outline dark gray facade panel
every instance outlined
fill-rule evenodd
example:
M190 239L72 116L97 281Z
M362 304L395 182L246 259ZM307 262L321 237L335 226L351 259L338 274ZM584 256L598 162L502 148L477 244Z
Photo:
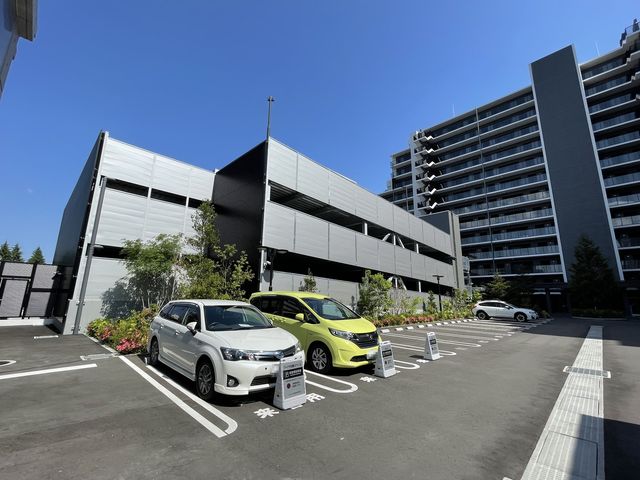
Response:
M422 220L444 232L451 235L449 212L447 211L441 211L443 212L433 213L427 216L422 217Z
M585 233L599 247L618 277L618 272L615 249L612 238L593 140L582 90L581 77L577 67L574 49L569 46L531 64L531 73L540 125L544 145L550 184L553 196L558 229L562 243L562 253L567 270L574 260L574 250L580 236Z
M65 208L59 232L53 263L65 266L77 266L79 255L79 248L82 243L81 239L86 229L89 204L92 193L92 186L102 143L104 139L104 132L100 134L88 158Z
M255 282L259 281L256 273L260 271L258 248L262 234L262 220L264 204L266 163L265 146L264 142L216 172L212 196L217 214L216 222L222 244L234 244L240 249L247 253L250 264L256 275Z

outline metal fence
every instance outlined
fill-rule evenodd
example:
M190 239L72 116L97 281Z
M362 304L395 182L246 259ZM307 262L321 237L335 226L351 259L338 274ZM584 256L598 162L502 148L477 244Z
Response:
M10 318L43 317L63 316L68 294L67 275L64 267L53 265L35 264L1 261L0 266L0 320Z

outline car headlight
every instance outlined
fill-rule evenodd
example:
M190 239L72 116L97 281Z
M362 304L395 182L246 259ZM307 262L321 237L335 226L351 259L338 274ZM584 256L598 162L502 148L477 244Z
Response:
M258 351L245 350L235 349L233 348L221 347L221 352L224 359L229 361L248 360L258 360L257 355Z
M303 350L302 349L300 342L297 342L295 345L295 353L297 353Z
M354 333L347 331L336 330L331 328L329 328L330 333L333 335L343 339L351 341L356 339L356 335Z

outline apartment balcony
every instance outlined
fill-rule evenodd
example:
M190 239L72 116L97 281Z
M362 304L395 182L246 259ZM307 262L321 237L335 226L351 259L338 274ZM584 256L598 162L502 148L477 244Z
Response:
M473 278L476 277L483 277L494 276L496 272L503 276L530 275L559 274L563 274L562 266L558 263L553 265L533 265L530 271L514 271L510 268L496 268L495 270L490 268L484 268L472 269L470 276Z
M494 226L524 222L546 218L553 218L553 210L550 208L537 210L515 214L498 216L491 219L491 225ZM485 218L480 220L476 220L464 222L460 222L460 230L468 230L485 227L489 225L489 221Z
M632 173L626 174L604 178L604 184L606 188L618 187L624 185L631 185L640 182L640 172L636 172Z
M545 228L540 228L514 231L510 232L497 233L490 236L488 235L478 235L473 237L461 238L461 245L465 246L486 244L491 242L495 243L523 239L539 239L545 237L556 237L556 231L555 227L543 227Z
M623 146L640 146L640 131L634 131L612 137L606 138L596 141L596 146L599 151L605 151L611 148Z
M610 167L622 165L631 164L640 160L640 150L636 151L623 154L610 157L602 158L600 162L601 167L603 170Z
M609 114L624 110L635 105L640 99L640 95L635 93L629 93L607 100L607 101L595 104L589 107L589 112L591 117L602 116L606 114Z
M640 270L640 260L638 259L622 259L621 261L622 269L625 270Z
M531 188L539 186L547 186L546 174L539 174L507 182L501 182L488 187L485 195L493 195L501 193L505 193L519 190L523 188ZM480 187L469 191L450 195L445 198L441 198L441 203L449 207L457 203L462 203L480 199L484 197L485 193L483 188Z
M619 76L615 77L602 86L608 87L602 90L596 91L586 96L588 102L593 102L612 94L620 93L629 88L638 84L640 79L638 77L635 72L630 75L626 72ZM589 89L586 89L586 94Z
M634 249L640 248L640 238L632 238L626 237L624 238L617 239L617 246L619 250L623 250Z
M640 204L640 194L635 193L633 194L624 195L620 196L616 196L608 198L608 204L610 208L622 207L631 205Z
M467 255L470 259L470 261L484 261L488 259L523 257L558 255L559 253L559 248L556 244L549 246L529 247L510 249L500 249L498 250L494 249L493 254L491 251L481 252L467 252Z
M435 165L442 170L442 174L439 175L439 179L448 177L481 168L483 163L486 168L501 163L505 163L509 161L513 161L531 155L538 154L542 154L541 141L535 140L526 144L488 155L483 155L482 160L478 157L459 164L451 161L439 162Z
M511 207L515 205L521 206L530 205L548 200L551 196L547 190L542 192L538 192L504 199L494 200L489 202L488 210L492 211L498 209ZM453 209L453 212L460 216L487 210L486 204L484 202L481 204Z
M608 119L593 123L592 126L594 134L599 135L617 130L640 125L640 114L634 110Z
M635 226L640 225L640 215L633 215L629 216L621 217L616 217L612 218L612 224L614 228L622 228Z

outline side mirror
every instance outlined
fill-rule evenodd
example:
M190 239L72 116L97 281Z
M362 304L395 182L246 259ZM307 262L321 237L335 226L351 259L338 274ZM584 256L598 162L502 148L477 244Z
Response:
M301 322L305 322L305 315L303 313L299 313L295 315L295 319Z
M197 330L196 331L197 323L198 322L189 322L191 323L186 324L186 328L194 335L196 334Z

